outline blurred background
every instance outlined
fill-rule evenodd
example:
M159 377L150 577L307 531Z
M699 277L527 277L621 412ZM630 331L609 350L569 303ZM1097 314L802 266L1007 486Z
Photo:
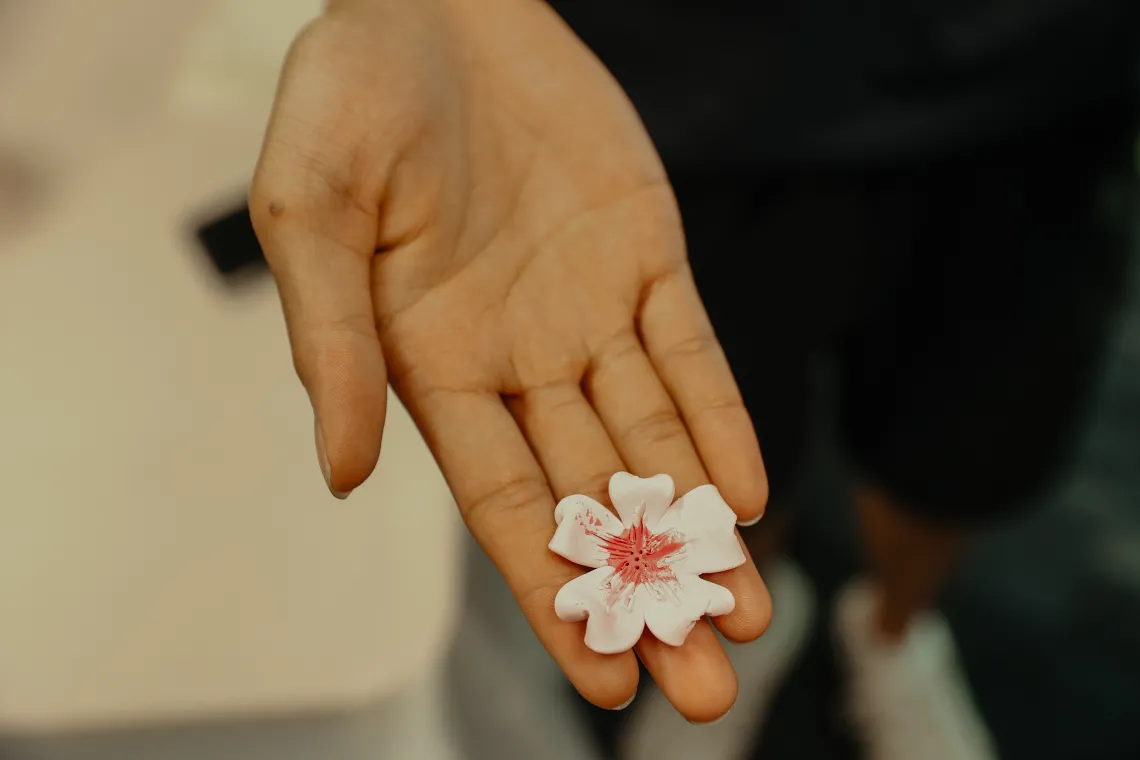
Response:
M0 759L5 760L349 760L609 757L624 718L581 704L534 640L501 581L462 530L442 479L407 415L395 405L378 474L346 505L330 503L314 465L306 400L294 378L274 291L251 235L243 202L282 57L296 30L321 10L312 0L0 0ZM1032 515L987 535L955 577L946 604L974 691L1006 758L1140 758L1140 269L1132 266L1126 303L1076 445L1080 454ZM824 595L853 573L859 554L846 503L850 472L825 414L810 431L810 476L796 489L803 516L794 530L794 554ZM824 614L766 723L756 758L858 757L836 714L837 674ZM811 382L828 398L828 370L822 365Z

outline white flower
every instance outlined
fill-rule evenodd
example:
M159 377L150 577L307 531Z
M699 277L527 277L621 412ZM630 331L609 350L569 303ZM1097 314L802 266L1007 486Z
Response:
M644 479L625 473L615 473L609 483L609 496L621 520L594 499L578 494L561 500L554 511L558 527L548 548L574 563L595 569L565 584L554 599L557 617L570 623L587 619L585 642L590 649L605 655L629 650L638 642L645 626L662 642L680 647L700 617L728 614L736 603L730 590L698 577L702 574L719 572L740 566L746 561L735 532L736 516L713 485L700 486L673 503L674 483L667 474Z

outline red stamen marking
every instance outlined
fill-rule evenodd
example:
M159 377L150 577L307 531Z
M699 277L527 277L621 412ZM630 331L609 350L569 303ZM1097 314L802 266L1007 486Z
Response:
M656 533L650 532L645 525L643 515L639 514L635 523L616 537L603 531L601 521L592 514L579 515L579 521L586 533L598 539L601 546L608 556L606 563L615 570L607 582L607 594L611 607L628 589L630 597L637 586L644 585L659 599L677 590L678 581L670 566L682 555L685 544L683 537L675 530Z

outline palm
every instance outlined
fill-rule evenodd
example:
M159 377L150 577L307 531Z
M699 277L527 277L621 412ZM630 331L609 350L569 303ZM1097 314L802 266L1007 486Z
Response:
M267 141L252 208L281 288L300 374L313 398L336 489L347 490L365 478L376 460L385 371L438 459L472 531L499 566L540 638L582 693L600 705L622 703L637 680L630 655L602 657L585 649L579 630L553 617L553 594L578 571L545 549L553 529L554 498L577 492L604 498L606 478L616 470L674 475L680 491L713 481L746 518L762 509L765 486L754 435L692 284L673 198L662 169L630 105L600 65L543 5L527 0L472 4L441 0L453 24L385 0L370 0L315 28L294 52ZM714 717L729 707L735 689L729 664L708 626L701 626L676 650L646 636L637 651L679 709L693 719ZM750 564L719 579L737 594L738 610L718 622L727 636L745 641L761 633L768 616L767 597ZM316 154L320 178L277 178ZM271 161L273 146L293 161ZM344 249L338 261L324 249Z

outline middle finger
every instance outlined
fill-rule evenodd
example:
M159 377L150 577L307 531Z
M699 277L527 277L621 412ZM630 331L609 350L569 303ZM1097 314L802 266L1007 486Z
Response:
M661 381L635 332L628 330L607 341L599 347L584 387L623 459L633 473L645 477L664 471L674 478L678 496L711 481L676 406ZM746 564L708 578L734 592L737 603L732 613L714 619L715 624L728 639L739 642L752 641L763 633L770 619L771 603L766 589L746 548Z

